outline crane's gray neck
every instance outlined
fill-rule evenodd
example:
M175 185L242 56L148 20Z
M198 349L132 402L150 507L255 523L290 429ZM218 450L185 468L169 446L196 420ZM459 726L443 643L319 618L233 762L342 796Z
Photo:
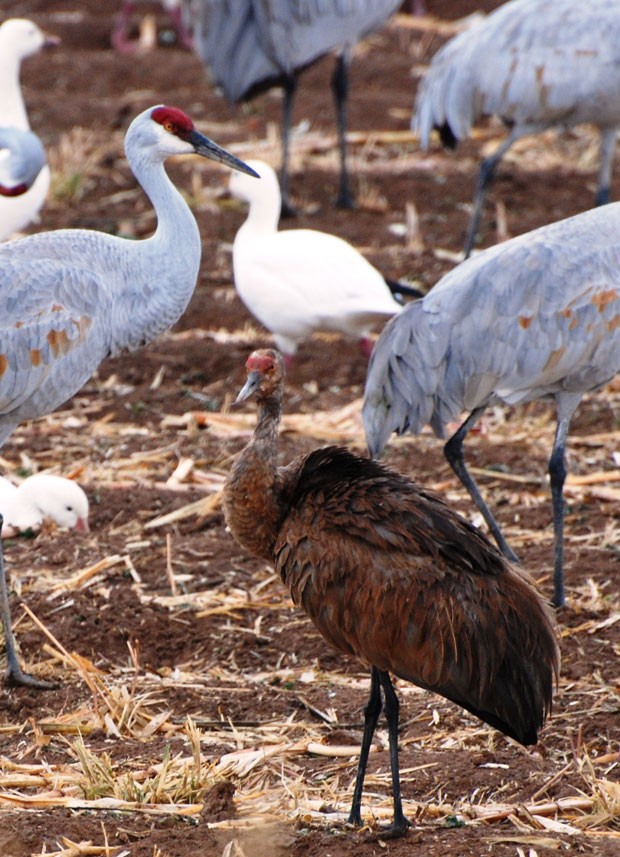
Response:
M186 257L188 253L197 267L200 261L201 239L196 221L188 205L165 171L163 161L128 156L132 171L152 203L157 219L157 229L153 236L159 244L158 251L160 255L165 250L174 254L175 249L180 251L179 238L183 238L182 256Z
M189 207L166 173L162 162L133 156L129 161L134 174L152 203L157 219L157 229L149 239L125 243L126 269L123 274L127 287L125 291L122 312L126 315L127 325L118 327L113 353L136 348L170 328L183 313L194 291L199 271L201 256L201 239L196 221ZM118 330L122 330L122 338L118 336Z

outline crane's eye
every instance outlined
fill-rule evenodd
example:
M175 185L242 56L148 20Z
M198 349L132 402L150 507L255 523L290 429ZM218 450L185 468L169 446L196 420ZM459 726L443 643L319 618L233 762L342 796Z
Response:
M173 122L169 120L167 120L164 124L164 126L163 126L166 131L170 133L174 133L175 130Z

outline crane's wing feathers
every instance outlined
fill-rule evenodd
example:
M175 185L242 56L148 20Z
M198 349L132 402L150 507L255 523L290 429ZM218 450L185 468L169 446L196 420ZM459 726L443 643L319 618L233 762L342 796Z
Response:
M483 115L498 115L510 124L521 128L524 133L563 123L594 122L600 126L616 123L620 85L619 49L620 39L620 18L617 7L606 0L595 0L587 4L566 0L524 0L504 4L487 17L451 39L435 55L418 89L412 124L419 132L423 147L427 148L431 129L447 126L456 141L468 135L473 124Z
M63 262L62 242L47 257L42 250L45 244L44 234L32 236L37 245L37 253L30 255L31 238L0 246L0 414L10 414L11 426L0 420L0 442L21 419L37 416L56 407L76 392L88 378L106 354L106 344L100 334L99 320L110 316L105 290L98 274L88 271L86 253L84 265L79 271ZM81 348L88 341L89 348Z
M275 546L275 565L292 594L294 602L304 608L322 634L341 651L360 654L372 664L451 699L523 743L532 743L549 707L552 675L541 681L539 669L518 666L549 653L549 664L558 663L552 621L526 576L508 566L495 548L473 527L454 513L438 498L371 460L360 458L343 449L328 447L309 455L290 499L290 508ZM522 632L523 616L533 616L531 634ZM506 626L502 649L496 645L498 624ZM514 651L513 638L529 651Z
M548 395L558 396L595 389L610 380L620 368L620 251L614 237L615 221L608 206L548 226L498 245L459 265L441 279L423 300L411 303L385 326L375 347L367 375L363 415L369 448L374 456L380 453L392 432L419 432L427 422L442 437L446 423L458 420L462 412L488 404L495 397L513 405ZM579 246L579 254L568 251L571 246Z
M209 65L216 80L232 102L248 98L293 74L332 50L350 46L378 27L400 6L401 0L334 0L328 4L320 0L213 0L185 0L190 9L190 18L196 50L204 63Z

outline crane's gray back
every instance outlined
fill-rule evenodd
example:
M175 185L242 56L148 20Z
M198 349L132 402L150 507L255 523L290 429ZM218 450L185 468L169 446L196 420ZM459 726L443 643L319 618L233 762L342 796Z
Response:
M168 328L183 312L178 301L180 281L187 279L184 290L188 302L197 276L197 264L190 258L185 278L178 276L178 266L173 265L170 272L159 263L154 271L149 264L150 239L133 241L89 230L60 230L35 235L0 245L0 444L20 421L49 413L77 392L92 375L105 357L137 348Z
M447 122L457 140L467 136L473 124L483 115L498 115L513 124L532 126L532 130L552 126L592 122L600 127L616 126L620 120L620 4L602 0L515 0L505 4L480 23L459 34L438 51L419 87L412 124L419 134L423 148L427 147L432 129Z
M401 4L401 0L332 0L328 3L321 0L205 0L187 0L197 53L210 68L216 81L230 101L237 101L245 97L253 87L265 81L278 79L304 67L330 51L351 46L381 25Z
M393 431L417 433L428 423L442 437L446 422L457 420L464 410L470 411L497 398L512 404L547 396L582 394L607 382L620 370L620 202L555 223L496 246L459 265L442 279L423 300L413 302L386 325L378 340L368 370L363 415L369 446L374 455L381 451Z

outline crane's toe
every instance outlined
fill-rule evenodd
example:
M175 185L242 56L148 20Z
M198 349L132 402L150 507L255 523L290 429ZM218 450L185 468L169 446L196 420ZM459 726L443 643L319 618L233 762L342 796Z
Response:
M5 677L5 684L10 687L21 686L29 687L38 690L52 690L57 689L60 685L54 682L50 682L38 679L22 670L19 666L12 666L8 668Z

